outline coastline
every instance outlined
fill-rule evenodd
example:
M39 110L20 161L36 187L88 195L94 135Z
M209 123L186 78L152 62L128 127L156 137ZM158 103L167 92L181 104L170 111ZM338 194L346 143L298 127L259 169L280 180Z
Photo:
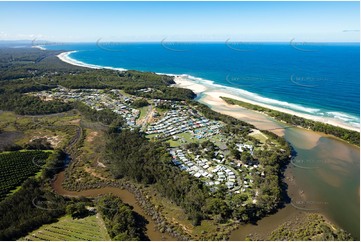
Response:
M334 118L329 118L311 115L284 108L262 103L263 102L257 102L241 96L233 94L231 89L237 89L215 84L211 81L207 81L200 78L195 78L185 74L181 75L161 73L155 73L157 74L173 76L176 83L174 86L189 89L198 95L202 95L202 102L211 106L215 109L222 110L222 107L226 107L229 109L227 115L232 115L229 110L239 106L235 105L230 105L220 98L221 96L230 98L256 105L293 115L319 122L355 131L360 132L360 128L349 125ZM68 56L79 51L67 51L56 56L61 60L69 64L82 67L96 69L108 69L120 71L127 71L123 68L119 68L89 64L74 59ZM278 135L282 135L282 132L276 131ZM308 110L313 108L304 108ZM273 129L277 129L276 127L272 127ZM271 129L268 126L267 129ZM198 82L202 81L202 83Z
M41 50L45 50L47 49L43 47L38 45L39 46L32 46L32 48L36 48Z
M211 90L215 88L208 86L193 82L192 85L192 80L188 79L183 76L176 76L174 80L177 84L174 86L190 89L197 94L202 93L202 99L205 103L210 105L216 109L221 107L225 107L232 108L238 107L238 105L231 105L227 103L219 97L226 97L234 99L248 103L261 106L267 108L286 113L291 115L295 115L303 118L328 124L351 130L361 132L358 128L344 124L335 119L329 118L318 117L311 115L298 112L284 108L274 106L253 101L227 92L227 89L223 88L223 90Z
M241 118L253 119L254 122L258 122L262 124L274 124L274 121L268 120L266 115L234 105L227 104L220 96L230 97L242 101L262 106L258 103L255 103L247 99L239 99L242 98L234 95L223 90L227 88L217 88L221 85L214 84L212 88L212 82L208 83L203 80L201 84L196 81L198 80L187 75L177 75L173 74L157 73L165 75L174 76L176 84L173 86L187 88L192 90L199 95L199 101L212 107L213 110L219 112L238 118L243 117ZM319 138L324 137L329 137L328 135L296 127L291 130L294 135L292 141L294 146L300 149L304 149L306 153L318 145ZM76 61L64 54L61 59L59 54L59 59L73 65L80 65L84 67L96 69L110 69L117 70L114 68L108 68L94 65L90 65ZM297 186L291 189L295 191L292 195L293 200L300 195L304 196L309 193L308 186L304 187L300 184L301 186ZM333 147L329 153L322 153L325 157L317 157L317 159L324 159L328 161L333 158L333 152L338 153L339 146L331 146ZM285 130L285 126L278 125L278 129L272 130L275 133L283 136ZM333 218L328 216L329 214L323 210L319 212L335 224L340 226ZM294 174L292 180L303 176L309 174L305 172L300 174ZM297 212L301 211L291 206L286 206L292 210L286 210ZM279 111L291 114L290 110L284 109L286 110L278 110ZM301 159L309 159L308 156L304 156L300 155ZM317 197L311 196L311 198L317 201ZM354 127L351 127L352 130L360 131ZM263 116L265 122L258 117ZM266 107L268 108L277 110L276 108L272 107ZM302 187L302 194L298 193ZM303 116L297 113L296 115L303 117ZM348 161L352 157L347 157ZM314 119L306 117L305 118L314 120ZM286 180L287 184L291 182ZM348 126L347 129L351 129ZM303 200L300 197L299 200ZM332 125L339 126L334 124Z
M126 71L126 69L121 68L117 68L105 66L101 66L97 65L89 64L79 61L78 61L74 59L69 56L70 54L78 52L79 51L66 51L68 52L64 52L56 56L60 59L60 60L69 64L82 67L94 69L108 69L120 71Z

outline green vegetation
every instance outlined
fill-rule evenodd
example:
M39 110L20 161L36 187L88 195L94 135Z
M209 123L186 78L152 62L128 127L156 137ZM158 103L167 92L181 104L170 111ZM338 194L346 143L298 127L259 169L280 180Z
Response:
M101 218L97 215L91 215L83 218L77 219L73 219L68 216L61 217L58 222L43 226L21 239L23 240L38 241L38 240L49 241L47 240L58 241L105 241L110 240L105 227Z
M349 130L331 125L299 117L294 115L288 114L270 109L237 100L232 99L224 97L220 97L225 101L230 104L238 105L252 110L263 112L268 115L277 119L277 120L285 122L291 125L300 126L304 128L313 130L314 131L322 132L326 134L330 134L342 139L352 144L359 146L360 144L360 133L356 131Z
M31 78L35 76L47 76L60 75L66 72L67 73L71 72L74 73L81 70L86 70L86 68L79 67L70 65L59 60L56 56L64 51L43 51L38 49L30 48L0 48L0 82L3 81L15 80L23 78Z
M57 218L65 214L65 201L62 197L50 192L43 188L41 183L34 179L28 179L22 186L20 190L0 202L0 212L1 216L0 223L0 240L14 240L26 235L30 232L44 224L55 222Z
M272 232L271 236L267 239L275 241L305 241L309 240L318 241L349 241L353 240L351 236L347 233L341 229L337 229L331 224L323 219L322 215L314 214L308 214L306 219L301 222L296 224L296 226L290 226L285 223Z
M176 211L192 228L200 239L207 238L223 240L226 236L226 230L240 222L252 222L276 210L281 203L282 185L282 169L289 160L291 148L285 140L268 131L261 131L266 137L261 144L257 139L248 136L254 126L231 117L217 113L206 106L191 100L196 95L188 89L169 87L174 83L172 77L146 72L131 71L121 72L110 70L95 70L74 67L62 62L54 56L60 52L32 50L25 51L23 56L16 50L8 49L0 52L0 105L0 109L14 111L18 114L47 114L63 112L61 117L57 114L36 118L39 122L31 123L32 118L15 116L5 117L0 123L0 132L22 132L27 136L16 142L12 148L46 149L51 147L44 138L44 133L53 137L62 136L61 144L49 156L40 174L34 179L28 177L35 172L26 175L17 185L26 180L18 191L0 202L0 240L14 240L26 235L28 239L57 240L139 240L148 239L145 234L146 221L118 198L111 196L105 196L94 202L64 198L51 192L50 182L54 175L63 164L65 157L63 150L71 155L72 163L66 168L64 185L65 189L78 190L100 187L104 184L116 187L125 181L127 189L138 187L130 191L136 194L137 199L158 224L162 231L183 231L178 234L192 234L183 225L173 221L174 217L162 218L162 211L167 210L169 216ZM176 100L185 100L187 104L209 119L222 121L225 125L220 132L227 138L218 136L216 140L224 145L226 162L241 163L257 163L265 174L254 179L253 187L241 193L232 193L223 185L213 192L195 177L173 165L166 142L153 139L149 141L139 129L127 129L122 118L109 109L97 111L80 102L65 103L60 100L47 101L25 94L32 91L49 90L57 86L71 88L113 89L122 89L122 93L138 96L133 105L143 107L141 117L145 116L149 98ZM179 134L194 151L200 148L214 151L216 142L211 137L209 141L201 139L198 143L192 144L189 133ZM238 142L253 144L255 148L253 156L247 150L241 153L235 149ZM254 172L244 169L243 176L246 180L253 179ZM94 210L88 206L95 206L104 220L104 227L100 216L88 215ZM161 105L156 109L161 113L172 105ZM27 234L45 224L49 224L34 232ZM180 142L171 142L172 145L184 145ZM68 113L73 113L73 118L65 117ZM151 192L145 194L145 199L141 196L145 190ZM168 201L172 209L164 206ZM207 235L209 227L213 234ZM109 238L105 231L105 226L109 232ZM111 173L116 180L110 179ZM61 217L60 221L55 223Z
M48 152L36 151L26 151L22 152L16 151L17 152L0 153L0 201L13 189L14 189L30 176L35 175L35 173L39 171L44 164L45 166L45 160L48 158L49 154Z
M138 108L144 107L149 105L148 101L146 99L142 98L143 99L138 99L136 100L132 103L133 107Z
M103 218L109 234L113 240L122 241L127 240L125 241L135 240L133 241L145 240L149 240L145 234L146 228L145 229L146 220L138 214L133 211L129 205L124 204L121 199L112 195L104 196L97 201L97 208Z
M123 118L112 111L108 109L104 109L99 111L95 110L84 104L80 102L75 102L73 106L85 117L90 120L94 122L100 122L104 124L109 125L111 124L121 126L123 122Z
M129 177L135 181L145 184L154 184L160 194L169 198L177 204L183 207L191 219L197 224L202 220L201 208L204 206L204 200L208 195L207 191L198 180L190 176L186 173L182 173L179 169L170 163L171 157L164 144L157 142L150 142L137 130L131 131L126 129L118 134L110 134L107 146L107 157L110 162L111 167L111 171L115 178Z
M187 89L174 87L169 87L164 85L158 87L154 90L151 92L143 93L145 92L139 92L136 90L134 90L134 87L129 87L124 89L127 93L135 95L153 99L162 99L178 101L186 100L190 100L196 97L196 96L191 90Z
M6 92L0 95L0 109L9 111L13 111L18 114L23 115L30 115L47 114L63 112L70 110L72 107L70 104L59 101L42 101L40 98L31 96L24 95L17 93L12 93Z
M174 84L173 77L147 72L131 71L121 72L110 70L96 70L71 66L61 61L55 56L61 52L57 51L42 51L34 49L0 49L0 110L14 111L18 114L25 115L32 115L58 113L67 111L73 108L72 104L56 100L46 101L34 96L22 95L23 93L47 90L54 88L60 85L69 88L92 88L101 89L112 88L123 89L127 93L145 97L175 100L188 100L194 98L195 94L190 90L186 89L169 87L169 85ZM137 91L146 88L152 88L152 92L146 92ZM145 105L144 101L136 101L140 106Z
M70 215L73 219L76 218L81 218L86 217L89 213L88 209L86 207L86 203L84 202L76 202L78 203L69 204L66 208L66 213Z

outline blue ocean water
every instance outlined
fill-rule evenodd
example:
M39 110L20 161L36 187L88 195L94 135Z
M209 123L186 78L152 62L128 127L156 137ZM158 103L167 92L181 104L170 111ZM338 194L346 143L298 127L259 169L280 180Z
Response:
M233 94L247 97L255 101L289 109L299 112L327 118L334 118L359 128L360 116L360 43L315 43L311 44L301 43L247 43L241 42L211 43L164 42L158 43L127 43L103 42L99 41L95 43L71 44L44 47L48 49L65 50L73 50L78 52L70 54L71 58L81 62L94 65L173 74L185 74L195 81L216 84L232 88Z

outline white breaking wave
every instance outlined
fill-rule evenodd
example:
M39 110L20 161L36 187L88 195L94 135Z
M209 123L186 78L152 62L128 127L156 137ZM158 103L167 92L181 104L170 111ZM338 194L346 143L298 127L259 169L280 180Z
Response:
M73 65L90 68L93 69L108 69L120 71L126 71L126 69L122 68L117 68L108 66L104 66L98 65L90 64L80 61L74 59L69 56L73 53L79 52L77 51L69 51L67 52L61 53L61 54L57 56L63 61Z
M305 107L298 104L290 103L285 101L281 101L261 96L258 94L247 91L243 89L225 86L218 84L214 83L214 81L201 78L185 74L158 73L155 73L160 75L175 76L181 76L190 80L196 83L203 85L207 87L207 91L214 90L222 90L234 95L253 101L261 105L265 104L276 107L284 108L293 111L304 113L320 118L332 118L357 128L360 128L360 118L343 113L334 111L326 112L327 116L321 109ZM75 65L95 69L108 69L120 71L125 71L128 69L122 68L118 68L98 65L88 64L84 62L73 59L69 55L79 51L68 51L57 56L65 62Z

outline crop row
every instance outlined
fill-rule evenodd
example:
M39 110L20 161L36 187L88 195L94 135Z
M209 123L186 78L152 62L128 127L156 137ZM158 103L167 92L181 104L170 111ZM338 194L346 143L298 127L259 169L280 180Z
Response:
M40 170L45 161L49 155L49 153L41 151L23 151L25 152L15 151L17 152L4 153L0 153L0 200L2 200L10 191L14 189L18 186L25 180L29 177L33 175Z
M34 231L24 238L24 240L57 240L64 241L75 240L90 241L105 240L108 238L104 238L104 235L102 229L95 216L90 216L83 219L77 219L75 220L67 218L58 222L48 225L46 225L38 230Z

